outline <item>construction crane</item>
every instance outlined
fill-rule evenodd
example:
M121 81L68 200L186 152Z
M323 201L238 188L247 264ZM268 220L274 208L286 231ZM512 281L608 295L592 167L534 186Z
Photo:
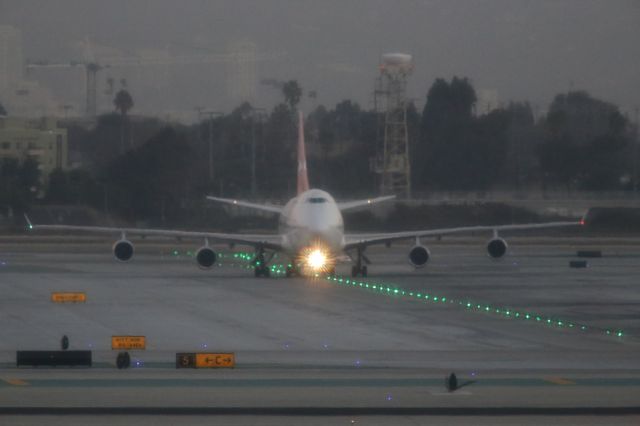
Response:
M86 98L86 115L92 117L96 115L96 109L97 74L101 69L109 67L109 65L102 65L97 63L89 62L74 61L62 63L50 63L46 61L39 61L35 62L28 62L26 65L27 71L35 69L73 69L83 67L86 73L86 78L85 82L86 86L85 90Z
M86 37L84 43L84 61L74 61L58 63L51 63L47 61L43 61L27 62L26 67L27 71L35 69L74 69L80 67L84 67L86 75L85 84L86 106L86 115L90 117L95 117L97 110L97 75L100 70L110 67L110 64L102 64L98 63L93 52L89 38Z
M97 76L100 71L107 68L117 68L151 66L201 65L207 64L237 62L242 60L257 61L270 60L286 55L285 52L255 54L250 57L245 57L236 53L182 55L156 58L129 56L121 56L103 57L99 62L93 52L89 38L87 36L84 41L84 60L55 63L44 61L38 61L28 62L26 66L27 70L40 69L74 69L83 66L86 76L85 83L86 105L86 116L95 117L97 112Z

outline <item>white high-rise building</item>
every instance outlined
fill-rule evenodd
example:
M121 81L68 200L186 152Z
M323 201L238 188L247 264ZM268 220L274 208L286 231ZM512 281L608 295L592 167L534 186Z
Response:
M23 66L22 43L21 31L14 27L5 25L0 25L0 96L4 98L8 97L9 93L19 86L23 78Z
M20 30L12 26L0 25L0 101L12 116L33 117L52 115L58 113L57 105L50 91L46 88L40 86L37 81L25 81L22 45L22 34Z

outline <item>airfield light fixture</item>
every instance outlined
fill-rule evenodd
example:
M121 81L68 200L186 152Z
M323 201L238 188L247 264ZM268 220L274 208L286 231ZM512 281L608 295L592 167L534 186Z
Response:
M443 304L458 306L467 310L487 314L494 314L505 318L522 320L561 329L571 329L583 332L591 331L618 338L629 337L622 329L590 327L586 325L568 321L564 319L549 317L540 313L518 311L508 307L498 307L463 299L455 299L418 292L407 291L391 283L387 284L362 281L341 277L329 272L335 264L335 260L328 256L329 252L318 246L313 246L301 254L300 258L302 266L309 267L314 264L321 269L313 271L308 271L310 276L317 278L321 277L328 282L371 290L375 293L388 295L388 296L422 300L426 303ZM277 273L284 275L286 270L286 265L272 265ZM251 257L248 253L244 260L249 261ZM243 258L243 253L238 256Z

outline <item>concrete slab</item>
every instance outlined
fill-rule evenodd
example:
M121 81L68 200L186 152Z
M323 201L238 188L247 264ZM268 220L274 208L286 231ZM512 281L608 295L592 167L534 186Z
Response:
M256 279L239 264L200 271L186 252L198 247L182 245L160 244L145 244L142 254L129 264L119 264L111 259L108 244L94 243L40 247L21 244L3 248L0 262L0 410L34 407L144 409L175 408L281 408L280 416L287 416L285 408L356 408L403 416L419 424L419 415L437 415L426 408L499 407L570 410L576 415L598 407L614 410L637 409L640 390L640 290L636 281L640 271L640 244L602 245L603 258L589 260L589 269L568 268L577 250L573 243L527 245L525 239L513 241L511 255L497 263L487 258L481 245L431 243L432 262L425 270L413 271L406 262L406 247L370 250L371 277L353 284L322 279ZM93 369L15 369L16 349L57 349L63 334L70 337L71 348L94 350ZM236 370L175 370L175 352L230 351L238 354ZM147 336L147 350L131 352L135 368L120 371L114 368L116 352L110 350L110 336L124 334ZM82 304L53 304L49 297L52 291L85 291L89 300ZM445 392L444 376L454 370L462 382L475 382L453 393ZM316 412L342 425L349 412ZM541 315L542 321L514 318L514 313ZM358 285L362 282L386 288L382 291ZM468 309L462 301L482 305L482 309ZM264 418L264 425L278 417L278 411ZM349 265L339 265L337 274L347 274ZM229 425L250 412L238 411ZM86 413L74 412L68 419L82 419ZM621 338L605 331L623 331ZM545 323L547 317L564 324ZM406 294L385 291L388 286Z

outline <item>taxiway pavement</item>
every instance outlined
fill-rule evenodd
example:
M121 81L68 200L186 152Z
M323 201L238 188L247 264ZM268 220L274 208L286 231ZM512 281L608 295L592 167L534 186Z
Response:
M517 415L520 420L565 415L615 415L622 425L640 412L640 243L626 241L622 244L563 240L532 243L527 239L515 239L508 257L498 263L488 259L480 242L431 243L432 260L426 269L415 271L406 263L407 246L370 250L370 277L347 284L349 265L337 266L343 282L323 279L283 278L257 279L235 259L209 271L198 270L192 258L193 245L143 242L134 261L123 265L111 259L109 243L59 244L6 243L0 251L0 415L22 415L78 421L101 410L113 420L144 414L155 424L153 415L187 416L197 425L201 415L226 415L229 424L238 424L243 415L261 415L262 424L283 419L296 423L317 415L340 422L352 418L369 419L367 424L379 424L384 415L395 415L394 424L440 414L497 415ZM58 349L62 335L68 335L72 349L92 349L94 362L92 369L15 368L15 350ZM175 352L228 352L236 353L237 367L230 370L187 370L175 368ZM147 350L131 351L133 366L127 370L116 370L111 335L145 335ZM87 293L87 303L55 304L49 299L53 291L81 291ZM588 259L588 268L569 268L569 264L584 247L602 250L603 258ZM446 391L443 378L452 371L465 386L455 392ZM526 312L543 320L522 319ZM383 291L358 285L385 286ZM461 302L474 302L472 309Z

